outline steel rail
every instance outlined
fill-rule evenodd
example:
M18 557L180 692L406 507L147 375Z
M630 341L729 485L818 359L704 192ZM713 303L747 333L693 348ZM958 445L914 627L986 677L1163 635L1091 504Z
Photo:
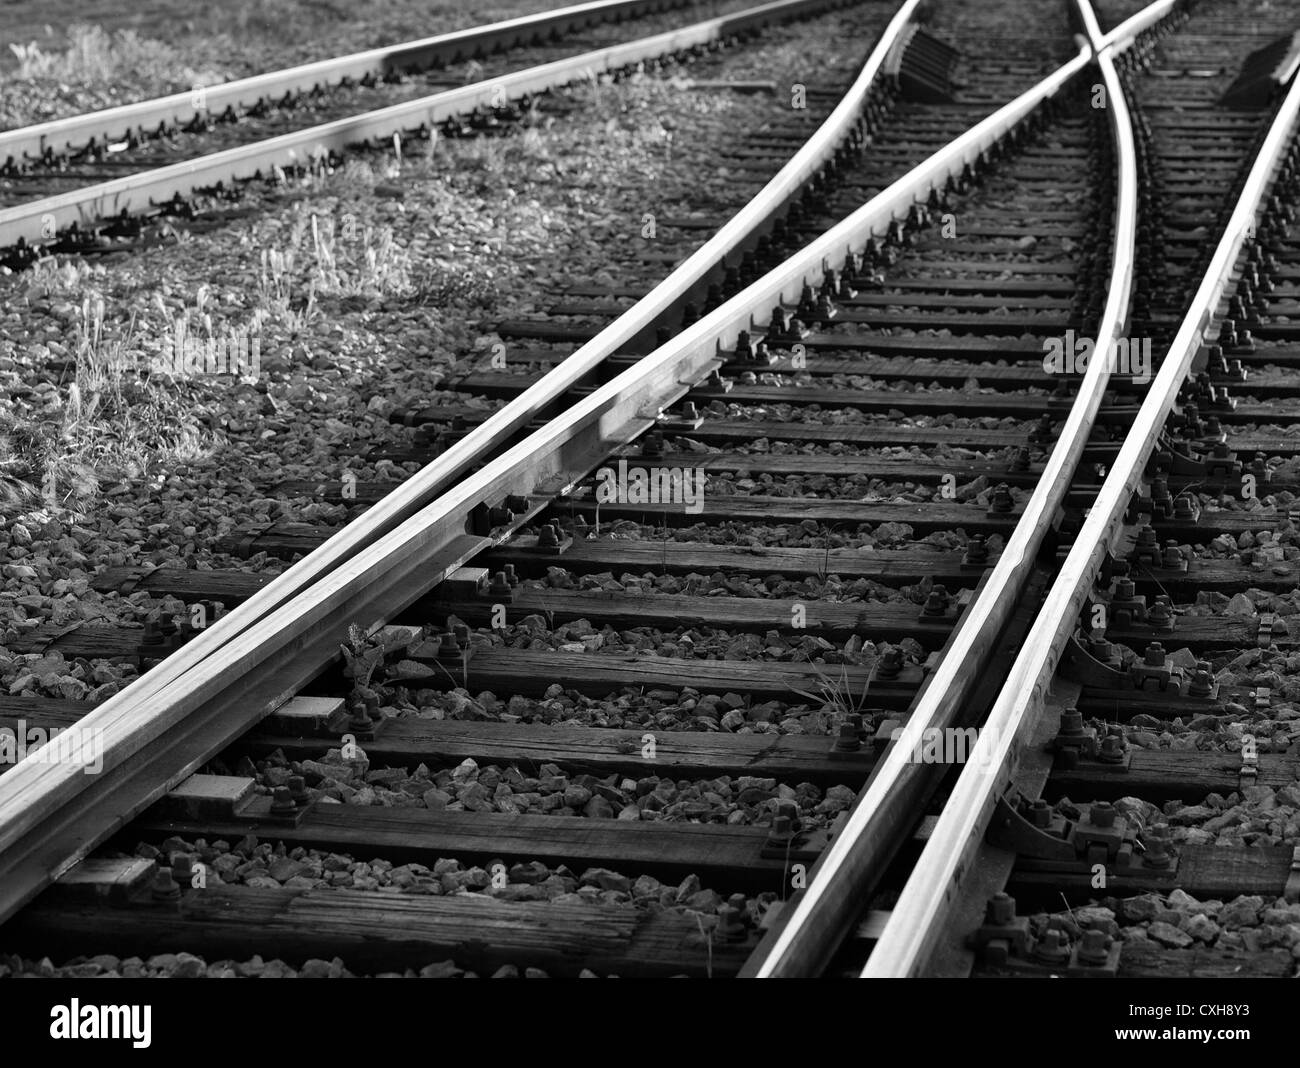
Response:
M1121 534L1124 513L1134 494L1182 383L1224 296L1229 280L1283 155L1295 135L1300 107L1300 82L1293 82L1256 158L1208 268L1114 463L1052 587L961 775L862 973L863 977L912 976L922 971L944 918L955 899L970 858L979 847L998 795L1006 788L1023 751L1024 740L1040 714L1059 658L1106 556Z
M441 123L621 68L712 43L759 26L848 5L855 0L774 0L758 7L709 19L670 31L603 48L371 111L214 153L0 209L0 248L37 244L76 224L84 230L113 216L139 214L160 203L205 188L319 160L363 141L379 140L420 129L431 130Z
M774 936L764 940L742 974L763 978L816 975L862 906L861 893L868 877L889 860L885 846L898 827L913 823L926 771L911 760L928 730L950 726L978 679L972 665L983 663L1004 627L1028 579L1044 537L1069 488L1109 380L1108 360L1092 360L1033 494L997 562L952 635L942 660L897 738L887 749L840 831L812 869L806 891L791 902L788 916L779 917ZM1108 109L1117 151L1117 195L1108 296L1097 333L1097 352L1110 351L1108 344L1121 337L1130 303L1136 235L1137 190L1136 157L1123 90L1108 56L1101 69L1108 96ZM1093 55L1100 31L1084 0L1079 0L1091 40L1085 56Z
M252 632L252 647L268 659L288 645L307 647L319 615L277 645L272 639L300 609L284 607L327 577L337 578L370 545L402 524L408 533L428 523L456 563L466 550L465 504L533 490L535 482L500 490L503 471L521 478L531 472L532 451L517 446L510 465L469 476L468 472L522 431L535 416L632 339L641 334L721 266L725 258L753 241L778 217L787 202L832 157L851 134L861 110L902 33L915 14L921 0L906 0L884 31L849 91L816 132L756 197L649 294L527 390L322 545L141 678L88 714L80 726L106 732L105 775L124 762L154 760L166 748L164 735L187 717L197 721L200 704L237 682L245 682L257 658L241 659L232 654L232 643L241 633ZM141 790L129 803L110 799L113 792L78 775L78 769L26 760L0 778L0 920L97 844L106 830L158 791ZM187 757L158 776L159 791L193 768ZM273 705L287 697L293 686L272 685L261 703ZM454 486L459 493L432 511L426 507L438 493ZM255 721L262 708L250 697L245 727ZM312 671L330 658L331 632ZM680 387L669 368L665 396ZM371 602L360 592L350 593L358 607ZM359 607L350 618L372 619ZM57 831L55 813L66 817Z
M1085 23L1089 20L1096 33L1090 33L1090 38L1097 53L1108 50L1113 58L1128 49L1143 33L1184 6L1183 0L1157 0L1132 16L1107 33L1102 34L1090 6L1086 7Z
M110 108L0 132L0 160L14 164L83 149L95 143L119 141L133 133L165 123L187 123L206 115L223 114L228 109L241 112L268 98L309 91L317 87L384 75L389 71L446 64L503 49L516 47L600 23L686 7L692 0L593 0L583 3L301 65Z

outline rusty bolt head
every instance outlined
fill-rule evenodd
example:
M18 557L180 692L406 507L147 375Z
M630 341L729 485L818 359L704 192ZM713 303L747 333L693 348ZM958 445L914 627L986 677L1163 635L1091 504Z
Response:
M1005 926L1014 921L1016 917L1016 902L1012 896L1004 892L995 893L989 900L986 909L986 922L992 925Z
M1112 827L1117 817L1117 813L1113 805L1108 802L1096 802L1091 806L1089 814L1090 822L1099 827Z
M1090 929L1083 932L1078 951L1078 957L1083 963L1100 965L1107 963L1111 940L1102 930Z
M181 890L174 878L171 870L160 866L155 871L151 888L151 895L154 900L177 900L181 895Z
M861 741L857 728L851 723L846 722L840 725L837 739L834 744L835 750L847 752L858 751L861 747Z
M1034 956L1041 961L1048 963L1060 963L1068 959L1070 950L1068 941L1064 933L1057 929L1050 929L1044 932L1034 950Z

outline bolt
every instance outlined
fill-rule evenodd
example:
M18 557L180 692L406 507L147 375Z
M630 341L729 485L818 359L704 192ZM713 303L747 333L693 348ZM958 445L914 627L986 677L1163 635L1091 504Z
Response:
M1128 577L1115 578L1112 589L1113 599L1121 601L1128 601L1133 600L1136 592L1136 587L1134 581Z
M1201 660L1197 662L1189 687L1189 695L1199 697L1208 697L1213 691L1213 681L1210 662Z
M1172 629L1173 617L1171 606L1159 596L1154 603L1147 608L1147 621L1152 627Z
M537 544L539 548L556 548L560 543L556 526L553 524L544 524L539 531Z
M178 851L171 854L170 859L170 866L173 879L179 882L188 882L191 876L195 855Z
M1081 712L1076 708L1067 708L1062 712L1058 736L1071 737L1083 737L1083 718Z
M1096 802L1090 807L1089 820L1096 826L1109 828L1114 825L1118 813L1110 802Z
M963 564L978 565L986 563L989 557L989 553L985 537L981 534L975 534L968 541L963 559Z
M990 509L995 512L1008 513L1014 509L1015 502L1006 483L1000 483L993 492L990 503Z
M715 933L722 942L737 942L745 940L748 934L744 924L741 912L730 904L724 904L719 907L717 912L718 922Z
M310 801L310 793L306 786L304 777L300 775L292 775L288 780L287 787L294 801L295 805L304 805Z
M1161 824L1149 828L1144 843L1146 850L1143 856L1143 866L1160 869L1168 868L1173 861L1169 850L1169 825Z
M1045 800L1035 799L1030 806L1030 821L1036 828L1045 829L1051 826L1053 816L1051 807Z
M842 723L839 728L838 736L834 744L834 750L841 752L852 752L861 749L861 741L858 734L858 730L850 723Z
M1166 654L1162 644L1158 642L1152 642L1146 648L1144 655L1144 664L1149 667L1158 668L1164 668L1166 661Z
M773 818L768 837L770 841L779 844L785 844L793 839L793 826L792 821L787 815L778 815Z
M1007 926L1016 919L1016 903L1014 898L1005 892L998 892L989 899L986 908L986 924L998 926Z
M366 706L362 701L354 699L351 704L348 725L349 729L357 731L366 731L372 729L373 723L368 713Z
M948 606L948 599L945 590L937 585L929 594L922 610L923 615L930 616L942 616L946 613Z
M1063 932L1056 929L1046 930L1034 950L1034 956L1041 961L1048 963L1062 963L1069 959L1069 944Z
M1111 940L1102 930L1090 929L1083 932L1082 937L1078 950L1078 957L1080 961L1088 964L1103 965L1108 961Z
M274 788L272 796L271 811L275 813L292 813L297 809L289 787L281 785Z
M885 649L877 663L875 674L878 679L885 680L896 679L901 673L903 666L903 657L900 649L894 645Z
M159 867L155 871L151 888L151 897L155 900L164 901L179 900L182 891L174 878L171 869Z
M1127 751L1127 742L1122 736L1114 734L1108 734L1101 742L1097 757L1100 762L1116 764L1122 763Z

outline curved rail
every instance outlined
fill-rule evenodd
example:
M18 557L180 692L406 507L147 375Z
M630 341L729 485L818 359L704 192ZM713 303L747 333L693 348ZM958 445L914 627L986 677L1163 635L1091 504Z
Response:
M851 0L775 0L759 7L695 23L685 27L588 52L286 134L20 204L0 211L0 248L37 244L74 224L85 228L117 214L140 214L152 206L227 181L236 181L321 159L361 142L383 139L415 129L431 130L441 123L621 68L723 40L728 36L766 24L846 5Z
M1026 737L1041 710L1057 663L1107 553L1121 529L1124 515L1183 380L1222 299L1233 267L1253 226L1282 155L1295 133L1300 112L1300 79L1291 85L1258 155L1203 280L1110 471L1052 587L975 746L885 928L862 973L863 977L915 976L924 964L970 857L979 846L997 796L1008 784Z
M706 282L728 256L755 241L781 215L790 199L845 143L902 32L914 17L921 0L906 0L890 22L840 105L760 193L659 286L558 366L345 528L159 665L88 714L80 726L104 731L105 774L90 782L74 768L25 760L0 778L0 920L75 862L113 828L203 762L209 737L233 737L291 694L295 679L288 665L306 651L317 654L312 673L336 651L338 633L328 625L349 604L348 619L371 619L413 599L412 589L424 588L490 541L465 535L467 515L475 504L533 491L546 477L564 471L575 449L565 438L583 427L591 450L608 441L613 419L633 420L640 403L667 403L687 365L676 342L667 357L642 361L575 407L564 420L538 432L474 475L470 469L501 449L546 407ZM771 305L766 290L761 298L729 303L686 332L711 355L721 340L718 322L745 329L754 311ZM886 210L905 212L913 201L911 189L895 197ZM129 761L138 769L127 786L112 771ZM216 698L242 687L242 698L232 716L229 702ZM184 731L189 745L176 742L176 732Z
M970 665L983 663L1004 627L1029 576L1046 532L1064 500L1110 378L1108 360L1092 360L1032 497L1000 557L959 624L938 667L903 728L885 752L845 823L811 872L808 888L778 921L777 935L760 947L746 972L760 978L816 974L860 909L863 880L886 861L885 842L898 828L913 823L925 770L910 760L928 730L950 726L978 679ZM1098 344L1121 336L1128 313L1136 232L1137 189L1135 152L1121 88L1111 65L1102 64L1118 153L1118 186L1110 289L1098 332ZM1092 56L1091 46L1081 54L1084 62Z
M686 7L692 0L593 0L580 4L292 67L174 94L0 132L0 159L13 164L85 148L95 143L122 140L133 132L161 124L187 123L206 115L246 110L266 98L309 91L319 86L384 75L391 71L451 63L504 48L515 47L599 23Z

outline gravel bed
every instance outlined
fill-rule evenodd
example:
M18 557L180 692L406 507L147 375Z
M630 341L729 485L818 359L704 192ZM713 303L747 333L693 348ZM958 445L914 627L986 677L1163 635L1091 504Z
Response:
M863 578L846 581L831 575L792 580L773 574L765 578L740 572L715 572L709 575L692 572L683 575L644 573L640 574L622 573L616 578L612 572L576 573L560 567L548 567L546 579L523 579L521 585L527 589L601 590L608 592L629 591L645 595L666 594L757 599L809 599L835 602L923 603L934 585L924 580L914 586L892 587Z
M937 531L918 539L910 525L900 523L858 524L855 532L830 527L815 520L804 520L794 524L768 524L735 522L703 523L679 527L656 526L629 520L619 520L612 522L602 521L598 535L655 542L676 541L761 548L790 547L810 548L897 549L922 548L941 552L964 548L968 540L962 531ZM579 516L571 519L558 513L555 520L567 533L584 538L596 533L594 527ZM992 534L985 540L991 551L999 550L1004 543L1000 535Z
M145 842L136 847L135 856L175 863L178 852L190 863L204 863L208 889L221 885L240 885L270 889L344 888L389 893L443 896L471 893L508 901L551 901L562 904L633 904L647 911L693 911L708 917L730 899L703 887L698 876L689 875L674 887L644 874L635 879L601 868L590 868L578 875L562 865L551 868L537 861L506 866L502 861L490 862L486 867L468 866L453 858L439 858L430 866L416 863L397 865L383 859L359 860L350 855L261 842L252 834L239 841L169 838L156 847ZM746 908L765 908L776 896L766 893L746 899ZM505 887L493 886L493 875L505 875Z
M582 727L666 731L800 734L822 736L835 734L843 717L829 702L748 701L741 694L702 692L691 687L647 691L633 686L600 698L588 696L554 683L540 699L517 694L503 698L488 690L474 694L462 686L442 690L403 684L379 686L383 702L378 710L384 717L529 724L540 726Z
M182 951L152 955L148 958L132 957L122 958L109 954L75 958L58 967L47 957L35 961L14 955L0 956L0 978L305 978L551 978L545 970L529 966L503 965L489 977L457 966L453 960L433 962L418 970L410 969L400 972L353 973L338 956L329 961L313 957L297 968L278 958L267 961L259 954L242 961L230 959L208 962L202 957ZM578 978L619 978L614 974L602 976L584 968Z
M1009 416L963 416L951 413L936 415L907 414L896 408L884 413L867 412L852 408L827 408L817 404L799 405L776 402L761 405L725 402L714 400L703 409L717 418L735 421L769 421L840 426L867 426L901 428L936 428L1022 431L1027 438L1036 423Z
M261 556L244 562L222 552L218 541L287 521L339 526L349 513L341 505L271 498L268 491L279 480L339 478L345 468L362 480L398 481L419 466L360 459L371 446L402 448L411 431L387 423L389 410L471 399L439 389L445 378L479 362L499 339L483 323L528 313L538 294L577 281L616 284L611 252L628 260L647 203L666 213L709 201L737 205L760 183L731 173L712 156L716 141L789 114L778 97L686 91L672 78L642 77L575 89L566 97L597 112L598 124L564 116L513 137L439 144L432 159L406 156L398 173L391 150L356 156L335 173L246 188L239 216L216 230L184 235L179 243L88 263L61 259L0 281L0 383L14 399L0 421L0 546L9 555L0 595L17 630L48 622L137 621L158 603L91 592L87 580L102 568L144 564L278 571L284 564ZM260 338L261 376L257 381L214 376L139 380L135 371L163 350L181 319L195 336ZM840 15L775 30L761 46L771 74L814 81L860 60L862 35L826 32L860 24ZM730 77L741 51L729 50L691 66L692 75ZM75 378L84 402L77 409L69 387Z
M1287 950L1300 962L1300 904L1253 895L1240 895L1227 902L1218 900L1200 901L1178 888L1167 895L1149 893L1123 899L1112 898L1059 913L1038 913L1030 916L1030 928L1037 937L1052 929L1062 931L1074 940L1085 930L1099 930L1128 944L1151 942L1168 949L1193 951L1199 949L1243 950L1255 954L1272 948Z
M747 776L675 781L667 777L573 774L552 763L524 771L516 766L482 765L469 758L455 766L432 770L423 764L412 770L399 767L372 768L363 750L346 760L338 748L329 750L319 759L289 761L278 751L254 765L244 757L235 773L256 778L264 794L289 783L290 777L301 775L314 800L348 805L515 814L530 813L628 821L712 823L768 826L780 804L795 804L805 825L823 827L852 804L857 792L842 784L823 790L811 783L786 784L771 777ZM722 711L733 711L724 701Z

